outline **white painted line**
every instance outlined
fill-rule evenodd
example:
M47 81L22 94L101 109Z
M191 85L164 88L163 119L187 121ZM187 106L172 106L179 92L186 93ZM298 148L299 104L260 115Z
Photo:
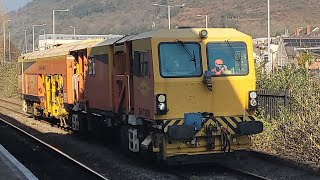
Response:
M29 180L38 180L38 178L33 175L26 167L22 164L13 156L0 144L0 151L14 166L19 169L22 174Z

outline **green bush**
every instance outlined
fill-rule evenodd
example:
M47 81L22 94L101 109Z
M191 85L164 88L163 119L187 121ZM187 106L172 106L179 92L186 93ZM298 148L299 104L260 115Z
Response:
M0 65L0 97L9 98L18 98L19 96L18 92L17 91L18 86L17 63L11 63L13 64L8 64Z
M254 144L254 148L263 151L293 158L300 162L307 162L319 165L320 163L320 92L320 83L318 78L312 76L312 75L307 69L291 66L287 66L277 71L273 74L266 74L259 71L258 74L257 84L258 88L273 90L279 90L288 89L291 95L290 100L290 108L283 107L279 109L279 117L271 120L264 119L264 115L260 117L264 123L264 132L253 137Z

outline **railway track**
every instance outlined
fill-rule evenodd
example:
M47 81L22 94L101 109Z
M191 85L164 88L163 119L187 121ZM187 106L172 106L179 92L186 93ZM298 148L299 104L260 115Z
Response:
M2 108L9 111L16 113L20 115L27 116L25 117L29 116L29 115L23 112L21 112L21 104L14 102L2 99L0 99L0 100L1 103L5 103L5 105L0 104L0 108ZM16 110L16 108L14 109L10 106L5 106L8 105L12 105L16 107L18 108Z
M18 110L13 109L5 106L4 105L0 105L0 108L2 108L9 111L16 113L20 115L27 116L25 117L29 116L29 115Z
M0 122L2 122L3 123L27 137L47 148L52 152L53 152L57 155L58 155L71 162L76 166L80 167L81 168L88 173L92 174L94 176L98 179L102 179L107 180L107 178L93 170L92 169L76 160L63 152L49 144L43 141L32 135L20 128L1 118L0 117Z
M59 150L48 144L33 136L25 131L2 119L0 119L0 120L8 125L13 128L19 131L33 139L41 143L54 151L55 151L66 158L70 159L70 160L74 161L74 163L78 164L79 162L73 159ZM10 101L2 99L0 99L0 102L4 102L2 103L13 105L11 106L0 105L0 107L4 109L23 116L27 117L31 115L21 112L21 110L16 110L21 107L21 105L15 102ZM257 179L266 180L269 178L265 178L258 175L252 174L252 173L234 169L232 169L225 167L220 167L223 168L232 174L235 174L236 176L245 177L249 179ZM169 172L171 173L182 179L186 179L190 178L190 176L185 174L181 171L173 171ZM87 167L80 163L79 165L84 167L85 168L90 171L91 169ZM41 120L41 121L45 123L50 124L49 122ZM13 107L17 107L18 108L13 108ZM101 177L105 179L103 176Z
M204 163L206 164L197 164L196 166L192 165L182 166L174 169L174 170L169 168L166 170L167 172L175 175L181 179L212 179L212 176L205 175L209 173L223 174L222 177L226 179L250 180L271 180L270 178L264 177L250 172L228 167L223 165L217 164L208 164Z
M239 175L239 176L250 179L263 180L271 180L270 178L264 177L250 172L241 170L239 169L235 169L223 166L221 167L229 170L229 171Z
M21 104L14 102L2 99L0 99L0 102L4 102L7 105L8 104L18 108L14 108L10 106L1 105L0 103L0 108L2 108L8 111L21 115L25 117L31 117L31 114L28 114L21 111ZM47 124L51 126L59 128L64 129L64 130L69 132L69 129L64 127L62 127L57 123L47 122L49 121L39 119L38 121L42 122L43 123Z
M218 164L218 168L220 172L229 174L230 175L239 179L258 179L263 180L276 179L278 178L270 178L262 176L261 175L260 173L252 173L255 171L240 169L242 168L233 168L229 166L219 165ZM193 176L198 174L200 177L204 174L206 174L211 171L215 171L216 170L212 168L208 171L201 172L199 173L199 169L205 169L210 166L203 165L199 165L203 167L198 168L193 171L184 170L170 171L172 170L167 171L168 173L173 174L180 179L189 179ZM0 107L6 110L25 116L30 116L18 110L14 107L20 107L20 104L0 99L0 102L4 102L6 104L11 104L12 106L0 105ZM62 156L67 159L71 158L71 161L74 161L75 164L78 164L79 162L75 160L70 157L59 150L50 145L43 142L41 143L43 143L51 149L55 151ZM27 132L11 124L6 121L6 125L7 124L11 127L18 130L25 134L31 135L27 133ZM81 163L78 165L80 166L88 171L92 170ZM97 172L97 177L104 179L106 179L104 176L100 175ZM34 139L40 140L35 137L30 137ZM46 121L42 121L48 124L50 124L50 123ZM4 121L6 120L0 119L0 121ZM92 173L96 173L96 172L93 171ZM264 160L267 161L269 160Z
M313 166L315 165L299 162L299 163L295 161L292 159L285 158L277 156L264 152L253 150L251 151L250 152L250 156L255 157L259 159L275 163L279 163L284 165L285 166L293 167L300 170L319 176L319 180L320 178L320 170L318 166Z
M21 107L21 104L17 103L18 102L9 101L4 99L0 99L0 102L4 102L9 104Z

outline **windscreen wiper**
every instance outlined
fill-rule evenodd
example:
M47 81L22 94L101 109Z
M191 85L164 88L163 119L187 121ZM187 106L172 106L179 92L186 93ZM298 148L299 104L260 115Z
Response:
M194 62L195 68L197 67L196 63L196 59L195 54L193 49L192 54L190 51L181 40L177 40L176 42L179 42L182 48L186 53L188 55L189 59L190 62Z

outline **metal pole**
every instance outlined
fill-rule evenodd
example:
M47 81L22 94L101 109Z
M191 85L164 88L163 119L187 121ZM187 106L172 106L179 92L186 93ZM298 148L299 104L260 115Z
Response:
M53 36L54 40L53 47L55 44L55 10L53 10Z
M5 22L9 22L12 20L7 20L3 21L3 33L4 41L3 39L4 46L4 50L3 51L4 55L3 62L7 61L6 60L6 33Z
M208 28L208 15L204 15L198 14L195 16L200 17L206 16L205 17L205 28Z
M5 29L5 23L4 25L5 21L4 20L3 25L3 45L4 43L3 50L3 60L1 61L5 62L6 54L6 50L5 52L6 46L6 40L5 42L6 37L4 36L6 36Z
M76 32L75 34L75 27L74 26L70 26L68 27L73 28L73 34L75 37Z
M68 9L64 9L66 10L53 10L53 14L52 12L53 16L52 14L53 26L53 39L54 41L53 46L54 48L56 38L55 33L55 11L62 12L66 12L70 10Z
M206 28L208 28L208 15L205 15L206 21Z
M177 6L181 7L181 8L185 6L185 2L184 4L178 5L173 5L173 6L161 4L152 4L155 6L160 6L165 7L165 5L168 9L168 29L171 29L171 13L170 9L171 11L171 7L177 7Z
M11 62L11 41L10 43L11 39L11 33L9 28L8 33L8 40L9 38L8 46L9 46L8 48L9 52L8 50L9 55L8 53L9 57L9 62Z
M33 25L33 53L35 50L35 26L39 27L44 26L47 24L43 24L41 25Z
M45 29L42 29L42 31L44 31L43 37L44 41L44 48L46 51L46 33ZM39 48L40 50L40 47Z
M280 42L280 59L280 63L279 63L282 69L282 47L283 43L282 45L283 42L281 42L282 41L281 39L282 39L280 36L280 40L281 40Z
M28 51L27 40L27 32L24 28L25 36L25 53L29 52Z
M21 84L22 82L21 86L22 92L22 96L24 93L24 88L25 90L24 83L24 60L25 59L21 58L22 62L21 67L21 72L22 70L21 75Z
M168 28L171 29L171 18L170 9L170 5L168 5Z
M34 31L35 25L33 25L33 53L35 50L35 45L34 42L35 44L34 40L35 42L35 38Z
M271 61L271 66L273 70L273 62L272 62L273 60L271 59L270 52L270 45L271 41L270 34L270 0L268 0L268 60L269 64Z

